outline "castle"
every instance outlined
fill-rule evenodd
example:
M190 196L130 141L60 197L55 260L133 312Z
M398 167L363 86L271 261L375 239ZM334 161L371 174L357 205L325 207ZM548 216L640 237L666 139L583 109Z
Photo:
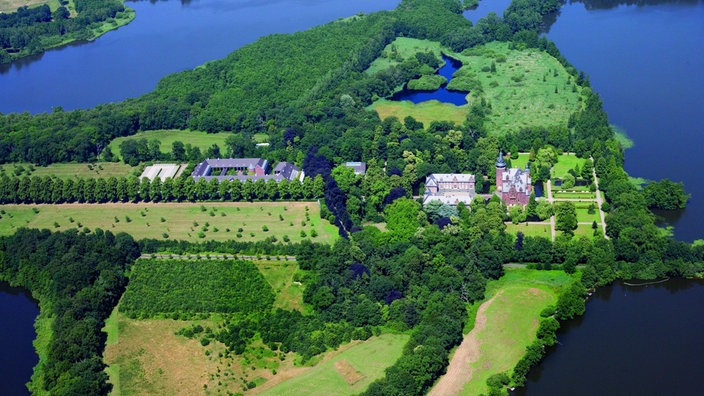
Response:
M496 192L507 205L527 205L532 191L532 186L529 168L527 163L525 169L513 168L506 169L506 164L503 158L503 153L501 150L496 162Z
M424 201L423 202L424 205L431 201L436 200L449 205L457 205L460 201L468 205L475 196L475 176L471 174L432 174L426 177Z

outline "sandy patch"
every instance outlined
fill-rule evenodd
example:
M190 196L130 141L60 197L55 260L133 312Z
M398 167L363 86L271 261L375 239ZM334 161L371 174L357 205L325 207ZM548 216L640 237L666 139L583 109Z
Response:
M334 366L337 371L345 380L350 386L353 385L360 380L365 376L358 372L347 360L343 359L334 363Z

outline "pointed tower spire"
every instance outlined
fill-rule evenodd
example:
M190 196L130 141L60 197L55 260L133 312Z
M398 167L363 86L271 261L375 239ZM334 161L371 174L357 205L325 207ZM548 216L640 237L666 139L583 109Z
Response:
M499 168L504 168L506 167L506 163L504 162L503 153L501 149L496 162L496 167Z

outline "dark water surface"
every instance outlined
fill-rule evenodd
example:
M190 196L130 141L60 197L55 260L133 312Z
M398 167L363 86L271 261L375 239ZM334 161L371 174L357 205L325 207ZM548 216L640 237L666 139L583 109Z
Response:
M585 315L564 325L558 332L558 345L550 350L544 361L529 373L527 387L516 391L514 395L569 395L573 396L614 395L700 395L699 383L704 374L704 318L701 314L701 305L704 300L704 283L688 280L671 280L665 283L641 287L630 287L619 284L599 289L588 301Z
M693 195L686 209L680 213L666 213L667 219L674 226L675 238L688 241L704 237L704 172L704 99L704 0L640 1L645 6L623 5L623 1L588 1L584 3L573 3L564 7L547 35L571 63L590 76L592 85L602 98L611 122L625 130L635 143L634 147L626 151L625 169L632 176L658 180L664 178L684 183L686 190Z
M467 104L466 97L468 93L464 92L450 91L446 89L447 82L440 89L433 91L422 91L405 89L399 92L392 97L393 100L402 101L407 100L416 104L427 101L436 100L445 103L450 103L459 106ZM438 74L446 78L448 83L452 79L452 75L461 67L461 62L455 60L449 57L443 56L445 63L438 71Z
M127 2L127 6L133 8L137 15L134 21L87 44L73 45L49 51L31 59L21 60L8 66L0 66L0 112L48 112L55 106L61 106L66 110L92 107L101 103L116 102L152 91L160 79L170 73L193 68L208 61L221 58L238 48L268 34L295 32L355 14L395 8L400 0L196 0L183 2L173 1Z
M486 16L492 12L496 13L498 17L503 17L503 13L506 8L511 4L511 0L480 0L479 4L477 8L472 10L467 10L462 14L474 24L480 19Z
M13 288L4 282L0 282L0 351L0 395L28 395L29 393L25 385L30 379L33 367L38 363L38 357L35 352L32 342L36 336L34 328L34 321L39 313L39 309L36 302L26 290L18 288Z

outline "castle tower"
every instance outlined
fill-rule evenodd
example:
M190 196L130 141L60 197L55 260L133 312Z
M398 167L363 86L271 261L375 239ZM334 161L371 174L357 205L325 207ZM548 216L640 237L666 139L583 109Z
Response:
M496 165L496 187L498 192L501 193L502 189L502 184L503 174L506 168L506 163L504 162L502 149L500 152L495 165Z

